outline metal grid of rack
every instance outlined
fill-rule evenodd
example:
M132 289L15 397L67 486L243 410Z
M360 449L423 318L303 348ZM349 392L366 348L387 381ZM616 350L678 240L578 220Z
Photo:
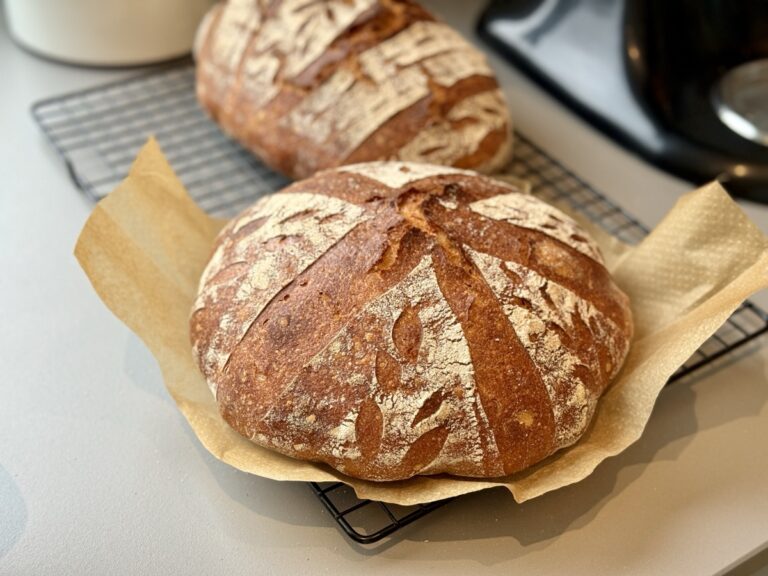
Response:
M92 199L97 200L109 193L125 176L139 149L151 134L157 139L171 164L196 202L210 214L223 217L234 215L262 195L277 190L289 182L286 178L270 170L222 132L197 106L194 87L194 69L190 63L164 69L100 87L36 103L32 109L33 115L63 159L76 186Z
M196 202L211 215L226 217L234 215L263 195L281 188L289 181L268 168L224 134L197 106L194 89L194 69L191 62L154 70L123 81L41 101L33 106L33 115L64 162L75 185L89 197L98 200L112 190L125 176L136 153L150 135L155 136L174 169ZM531 182L533 193L545 200L559 204L597 224L613 235L630 244L638 243L649 231L644 226L518 133L514 159L507 172ZM377 542L446 503L442 501L419 506L405 507L358 499L349 487L341 483L320 484L310 483L311 488L343 531L354 541L364 544ZM747 301L729 319L673 376L672 382L723 356L768 331L768 314Z

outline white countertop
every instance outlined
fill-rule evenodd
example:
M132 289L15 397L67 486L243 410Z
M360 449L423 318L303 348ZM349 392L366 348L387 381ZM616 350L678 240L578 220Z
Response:
M157 365L142 343L101 304L72 255L73 243L92 206L78 194L29 114L30 105L40 98L99 84L126 74L73 68L38 60L13 46L0 26L0 270L0 357L4 371L0 404L0 574L239 574L471 574L715 574L768 547L768 414L767 349L753 346L717 370L665 390L643 438L625 453L604 463L585 481L519 506L502 489L462 497L402 531L390 544L369 550L349 543L305 484L279 483L249 476L214 459L201 447L164 389ZM647 224L653 225L689 185L660 173L613 145L496 57L492 57L520 130ZM469 35L478 8L469 2L434 2L426 3ZM752 205L746 209L764 230L768 230L768 208ZM763 293L755 300L765 307L768 299Z

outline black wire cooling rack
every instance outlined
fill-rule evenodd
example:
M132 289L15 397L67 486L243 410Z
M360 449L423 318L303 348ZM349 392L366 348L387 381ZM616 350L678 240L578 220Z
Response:
M125 176L138 150L150 135L155 136L176 172L196 202L210 214L223 217L232 216L261 196L281 188L289 181L272 171L221 132L197 106L194 89L194 70L191 62L151 71L122 81L38 102L32 108L33 115L64 162L75 185L93 200L98 200L112 190ZM515 158L507 172L531 183L533 193L545 200L563 206L595 223L624 242L636 244L648 233L648 229L518 133L515 148ZM396 506L357 498L351 488L341 483L309 484L344 532L354 541L364 544L377 542L449 501L409 507ZM669 382L675 381L745 344L768 330L768 314L750 302L745 302L729 319L675 374Z

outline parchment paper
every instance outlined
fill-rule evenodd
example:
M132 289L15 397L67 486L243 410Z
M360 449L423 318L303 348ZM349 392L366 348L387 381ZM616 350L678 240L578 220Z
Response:
M201 442L214 456L242 471L277 480L312 481L341 481L353 487L359 497L407 505L432 501L497 486L507 486L519 503L587 477L602 460L621 452L640 437L659 393L668 379L749 295L768 285L768 240L715 182L684 196L642 244L632 249L602 233L595 239L603 245L615 280L630 297L637 331L624 370L602 399L590 428L578 443L520 474L488 481L447 476L419 477L405 481L378 483L349 478L324 465L299 461L256 446L232 430L219 415L216 404L192 357L188 334L188 316L196 293L198 279L209 257L215 235L224 222L208 217L189 197L153 140L141 150L126 180L94 209L80 236L74 253L104 303L147 344L159 363L166 386Z

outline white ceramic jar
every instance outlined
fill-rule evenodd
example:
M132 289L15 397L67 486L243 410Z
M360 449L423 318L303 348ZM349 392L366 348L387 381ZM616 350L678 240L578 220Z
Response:
M197 26L214 0L4 0L10 33L18 43L32 52L50 58L71 63L98 66L124 66L145 64L176 58L190 52Z

